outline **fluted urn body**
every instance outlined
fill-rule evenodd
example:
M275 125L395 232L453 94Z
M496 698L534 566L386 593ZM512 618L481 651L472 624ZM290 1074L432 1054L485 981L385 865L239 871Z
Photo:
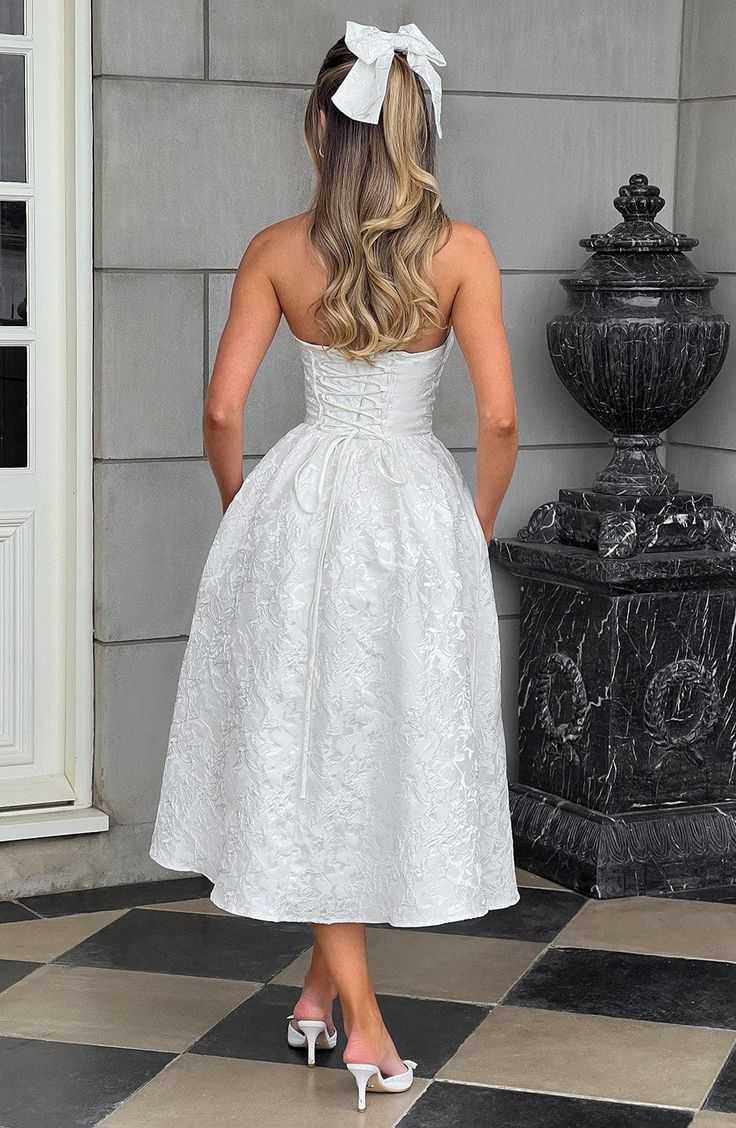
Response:
M596 477L593 488L602 492L651 495L676 491L677 484L655 456L660 434L697 402L718 374L728 349L729 327L725 318L711 307L710 294L718 279L696 269L686 254L699 240L666 230L655 218L665 203L657 187L649 184L646 175L634 174L613 203L624 219L609 232L580 240L580 245L594 252L581 270L559 279L568 296L567 308L547 322L547 344L556 372L575 400L612 434L616 452L610 465Z

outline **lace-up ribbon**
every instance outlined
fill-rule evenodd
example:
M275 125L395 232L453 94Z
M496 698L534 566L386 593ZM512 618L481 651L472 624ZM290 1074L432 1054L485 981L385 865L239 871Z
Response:
M377 444L378 468L389 481L401 485L406 483L407 477L398 466L391 434L387 434L380 418L382 403L386 396L385 373L383 382L370 376L334 378L321 374L315 392L319 408L319 419L313 424L315 428L335 433L326 446L319 445L298 469L293 480L293 487L298 504L306 513L315 513L320 508L328 470L332 464L334 451L338 451L318 556L315 583L308 616L308 648L303 737L300 764L300 797L305 798L309 753L313 689L316 664L316 641L324 562L335 513L337 500L347 472L350 451L356 441L369 440ZM308 504L302 491L302 475L311 464L315 453L320 453L322 464L317 484L315 505ZM360 382L360 389L346 388L344 384ZM376 385L371 391L365 386ZM350 403L356 398L360 401L355 404Z

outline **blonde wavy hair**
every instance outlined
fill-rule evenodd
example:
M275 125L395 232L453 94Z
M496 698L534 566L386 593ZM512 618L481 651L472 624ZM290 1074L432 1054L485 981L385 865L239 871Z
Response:
M317 181L309 206L313 214L308 237L327 276L327 285L313 312L327 343L348 359L362 359L410 344L428 326L447 328L431 276L432 257L449 238L452 225L442 205L434 173L435 139L433 115L419 79L400 52L395 52L379 123L358 122L342 113L330 99L356 59L342 37L327 53L308 101L304 126L306 144L317 171ZM323 132L320 121L320 109L327 116Z

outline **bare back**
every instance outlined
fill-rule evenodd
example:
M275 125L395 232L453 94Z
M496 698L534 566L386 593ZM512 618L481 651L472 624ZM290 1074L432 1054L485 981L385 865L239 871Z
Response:
M266 231L271 233L269 255L272 282L285 318L292 332L297 338L314 343L322 343L313 312L326 284L326 278L308 237L309 212L278 222ZM456 229L444 246L435 255L433 265L433 280L438 292L440 308L448 324L451 320L452 308L462 275L457 259L462 236ZM447 336L446 330L435 329L417 338L409 351L423 351L439 346Z
M205 403L205 416L217 428L224 419L241 432L243 414L250 388L284 316L293 335L306 343L323 344L313 312L327 282L308 237L309 212L274 223L256 234L245 249L233 284L228 317L219 345ZM516 429L516 410L509 350L502 314L501 276L493 251L484 233L473 225L453 220L451 236L434 256L432 273L443 317L451 324L473 386L481 430L507 433ZM233 453L218 478L222 495L231 497L242 469ZM445 330L434 329L416 338L409 352L424 352L441 346L447 337Z

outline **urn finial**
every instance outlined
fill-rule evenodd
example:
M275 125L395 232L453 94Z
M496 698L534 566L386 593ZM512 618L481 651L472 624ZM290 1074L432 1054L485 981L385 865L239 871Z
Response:
M614 201L614 206L626 220L648 219L652 221L664 206L665 202L660 193L659 187L649 184L648 177L642 173L635 173L630 176L628 184L619 187L619 194Z
M596 233L579 241L579 245L591 251L605 251L648 254L652 252L687 251L698 245L698 239L681 232L673 232L656 221L656 217L666 204L658 186L649 183L648 177L642 173L635 173L630 176L628 183L620 186L618 195L612 203L624 219L606 233Z

